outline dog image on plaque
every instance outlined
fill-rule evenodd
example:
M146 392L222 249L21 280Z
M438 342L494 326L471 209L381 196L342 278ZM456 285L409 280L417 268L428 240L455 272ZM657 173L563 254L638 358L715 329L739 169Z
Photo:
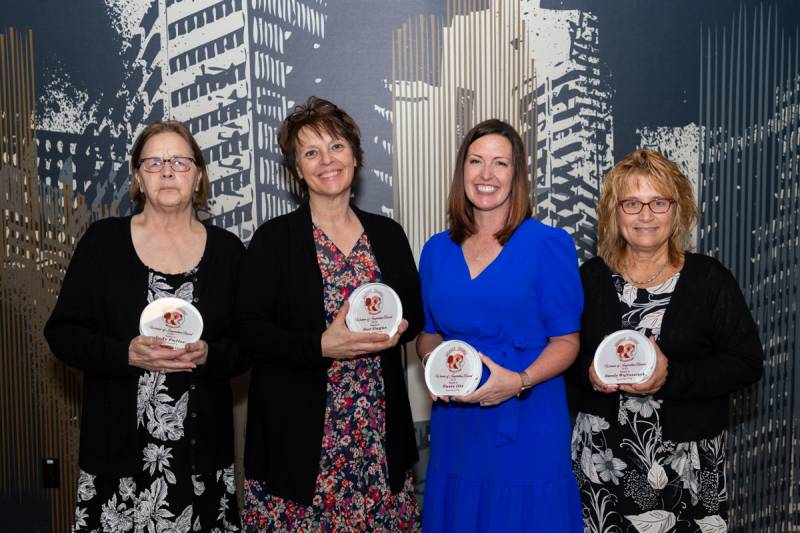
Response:
M471 393L478 387L483 372L481 359L476 349L469 344L459 340L448 340L436 347L427 357L424 370L425 381L429 390L436 396L459 396Z
M156 337L162 341L162 345L177 349L183 348L187 344L199 340L203 330L203 319L197 308L190 303L179 298L169 297L155 300L146 306L141 314L139 328L141 335Z
M599 379L607 384L636 384L645 382L651 377L656 365L656 353L648 338L635 330L625 329L614 332L607 336L600 344L596 350L593 363L595 371Z
M395 291L387 285L380 283L367 283L354 290L348 299L350 306L345 319L346 324L350 331L376 333L385 333L391 337L395 334L402 320L403 310L401 300Z

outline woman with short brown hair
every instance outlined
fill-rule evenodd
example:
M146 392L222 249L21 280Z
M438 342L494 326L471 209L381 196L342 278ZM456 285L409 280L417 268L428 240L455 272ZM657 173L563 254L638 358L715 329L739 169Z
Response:
M75 530L138 531L238 530L240 525L234 480L232 392L229 378L247 369L234 340L233 304L243 245L233 233L198 221L197 210L205 206L209 180L202 152L186 126L173 120L148 125L135 141L131 157L131 196L141 209L133 216L103 219L92 224L78 244L65 275L59 298L44 331L54 355L69 365L83 371L84 385ZM147 304L166 297L188 301L201 313L203 324L201 339L173 349L163 346L163 339L140 332L140 315Z
M244 525L250 531L418 531L419 516L410 469L417 459L416 442L400 356L400 345L414 338L422 325L419 282L413 257L402 227L391 219L362 211L351 203L351 193L363 158L358 127L345 111L328 101L313 97L288 115L278 135L288 171L303 183L309 197L297 210L266 222L256 231L247 253L238 297L241 348L253 361L248 407ZM362 284L379 281L392 287L402 302L404 318L395 336L350 331L345 324L349 295Z

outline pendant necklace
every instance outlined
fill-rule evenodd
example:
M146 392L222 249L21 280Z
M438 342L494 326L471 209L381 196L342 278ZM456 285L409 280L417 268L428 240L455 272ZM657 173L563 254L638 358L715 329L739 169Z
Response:
M629 272L626 267L627 280L631 283L635 285L644 285L648 284L658 278L664 271L668 263L664 263L658 271L648 278L642 281L638 281L633 279Z

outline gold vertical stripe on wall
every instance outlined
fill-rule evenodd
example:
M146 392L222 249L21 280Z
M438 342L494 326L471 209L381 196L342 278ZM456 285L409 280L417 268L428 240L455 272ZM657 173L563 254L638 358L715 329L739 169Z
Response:
M522 18L520 2L480 0L447 0L446 17L422 16L410 20L394 32L392 56L393 192L395 217L406 229L414 253L418 257L424 243L433 234L446 228L447 196L459 143L468 130L485 119L498 118L511 124L522 136L527 152L530 184L534 185L536 142L535 82L532 57Z
M0 37L0 221L0 252L3 264L0 285L0 469L0 496L21 498L30 509L31 504L49 507L51 531L68 531L74 516L77 466L79 408L81 399L81 379L79 374L65 366L51 355L43 335L42 328L54 304L75 244L93 219L110 215L109 208L102 206L92 213L81 195L72 195L72 183L60 183L50 187L43 186L38 175L38 141L35 123L34 47L32 31L22 32L9 28ZM47 457L58 458L60 468L60 488L43 489L42 484L41 459Z

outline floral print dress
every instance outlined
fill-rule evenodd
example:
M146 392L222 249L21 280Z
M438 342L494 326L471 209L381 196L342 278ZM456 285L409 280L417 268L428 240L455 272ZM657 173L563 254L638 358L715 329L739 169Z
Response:
M651 531L668 532L726 532L727 495L724 471L726 439L725 430L712 438L688 442L674 442L662 439L660 416L662 401L649 396L639 396L620 393L617 420L611 420L585 413L578 413L572 439L573 468L580 487L585 527L585 531L596 533L621 533ZM644 289L636 288L614 273L613 280L622 308L623 328L635 329L646 336L659 336L663 317L680 274L676 274L662 284Z
M139 377L137 399L137 424L141 453L141 472L131 477L107 478L80 470L75 519L73 531L104 532L157 532L184 533L192 531L215 532L229 532L240 531L237 500L235 494L234 465L212 472L192 474L189 456L190 441L183 429L192 387L191 375L185 372L169 373L147 371ZM164 274L149 270L147 303L163 297L177 297L189 301L194 300L196 268L183 274Z
M407 471L404 489L392 495L389 485L384 441L385 435L385 397L379 355L370 355L350 360L334 360L328 371L327 395L320 465L315 494L311 505L307 506L269 494L258 480L246 479L243 520L245 531L328 532L339 531L418 531L420 527L420 512L414 495L412 473ZM366 234L362 234L349 255L345 256L316 224L313 231L318 263L323 279L326 320L329 325L353 290L365 283L381 282L381 276Z

